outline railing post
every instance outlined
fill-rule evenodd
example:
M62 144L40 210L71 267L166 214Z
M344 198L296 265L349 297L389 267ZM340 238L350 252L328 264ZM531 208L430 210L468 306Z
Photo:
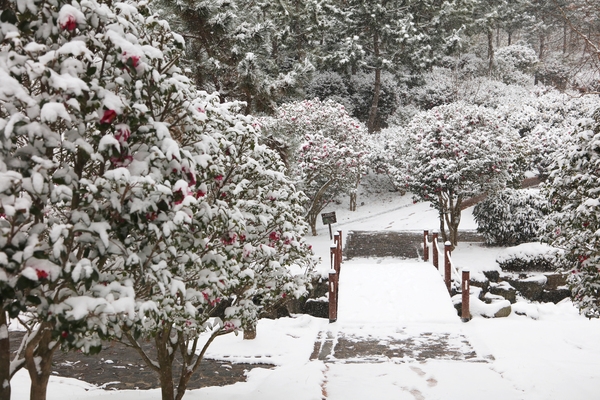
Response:
M463 269L462 272L462 306L461 319L463 322L467 322L471 319L469 299L470 299L470 271Z
M451 244L448 240L446 243L445 241L444 254L444 278L447 289L451 294L451 265L450 261L451 249Z
M428 230L424 230L423 239L423 259L424 261L428 261L429 257L428 236L429 232Z
M433 231L432 235L433 251L433 264L439 271L439 259L438 238L438 233L437 231Z
M331 323L336 322L337 318L337 304L338 280L338 275L334 270L330 270L329 275L329 280L328 284L329 288L328 292L329 300L329 322Z

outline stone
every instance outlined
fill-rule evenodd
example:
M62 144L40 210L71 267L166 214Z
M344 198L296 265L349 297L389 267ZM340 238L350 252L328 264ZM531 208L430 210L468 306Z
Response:
M491 270L489 271L482 271L485 276L490 282L494 282L496 283L498 282L500 277L500 273L499 271Z
M512 304L516 303L516 289L507 282L501 282L500 284L490 285L489 293L501 296Z
M540 297L540 302L551 302L556 304L566 298L571 297L571 291L565 287L560 289L550 290L544 290Z
M510 305L506 305L508 306L503 307L497 311L494 315L494 318L500 318L507 317L511 314L512 310L512 308Z
M329 301L320 301L309 299L304 305L304 313L315 317L322 318L329 318Z
M545 282L533 280L507 279L507 282L517 290L521 295L529 300L534 301L539 301L545 285Z
M473 287L473 286L481 288L484 293L488 291L489 290L490 282L489 280L481 281L471 278L470 281L471 286Z
M547 280L546 285L546 289L549 290L553 290L557 289L562 286L566 285L567 281L567 278L568 274L564 273L556 273L552 274L546 274Z

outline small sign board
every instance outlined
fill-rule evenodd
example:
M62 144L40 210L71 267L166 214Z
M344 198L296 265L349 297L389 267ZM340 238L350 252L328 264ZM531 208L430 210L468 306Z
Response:
M337 222L336 217L336 213L334 212L331 212L327 213L321 213L323 224L326 225L332 224Z

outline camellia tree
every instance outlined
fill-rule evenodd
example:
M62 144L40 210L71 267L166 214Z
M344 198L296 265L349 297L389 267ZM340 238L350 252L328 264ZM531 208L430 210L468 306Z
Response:
M565 146L556 153L556 160L552 167L550 175L543 189L549 200L549 205L552 212L546 221L545 239L554 246L564 249L567 265L572 266L571 283L572 298L582 314L589 318L600 318L600 254L599 239L596 234L600 226L598 187L600 156L600 111L596 111L593 121L587 121L566 141Z
M458 242L458 229L464 200L479 195L493 193L511 184L519 184L522 173L523 155L517 132L506 124L503 119L489 109L459 102L441 106L416 115L411 121L404 132L405 136L396 139L401 143L395 147L397 164L391 169L399 186L403 186L413 193L415 200L429 201L433 207L439 211L440 221L440 231L444 241L450 241L454 249Z
M366 172L368 151L366 136L366 130L360 122L349 116L343 106L331 100L323 101L315 99L284 104L277 108L275 117L261 119L264 132L274 139L286 144L285 152L287 157L289 170L292 178L309 198L305 203L306 214L313 235L317 236L316 225L319 214L325 207L342 194L351 193L351 210L356 204L356 190L362 175Z
M274 152L260 145L253 119L239 115L240 104L222 104L218 96L197 91L178 66L184 47L183 40L142 4L85 2L9 2L0 16L0 153L0 332L6 332L11 318L20 318L28 330L19 351L11 363L8 334L0 334L0 399L10 398L10 379L18 369L26 367L32 380L31 399L45 399L53 352L60 347L99 352L102 338L119 338L136 348L146 363L159 374L163 399L181 399L209 344L219 335L253 326L260 311L304 294L314 260L302 237L307 228L302 218L304 198L284 175L284 166ZM140 339L150 340L155 347L154 359L140 347ZM172 373L178 356L181 367L179 374Z

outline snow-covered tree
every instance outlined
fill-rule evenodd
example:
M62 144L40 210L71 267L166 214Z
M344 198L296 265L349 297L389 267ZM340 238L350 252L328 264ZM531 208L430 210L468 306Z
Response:
M180 27L191 45L187 57L199 87L208 91L216 90L229 100L240 100L246 103L245 113L256 112L270 112L282 98L299 95L314 69L310 55L313 46L309 45L315 2L311 0L281 1L274 2L265 0L251 2L235 0L179 0L157 2L165 7L165 17Z
M365 128L360 122L349 116L343 106L330 100L323 102L315 98L314 100L282 104L277 108L275 117L262 119L263 128L266 133L282 143L286 143L289 172L292 178L308 197L305 206L306 213L313 235L317 235L316 224L320 212L341 194L350 193L356 204L356 190L361 176L365 173L368 150L365 145Z
M405 136L398 137L399 144L395 146L397 154L394 174L399 185L403 185L415 196L415 200L429 201L439 212L440 220L440 231L445 241L450 241L453 246L457 246L457 236L463 201L474 196L493 193L513 183L518 183L521 177L523 156L517 132L506 124L501 116L486 108L458 102L433 108L414 117L405 130Z
M0 269L1 331L6 333L8 318L22 317L29 330L15 359L9 366L8 335L0 335L2 395L10 395L9 377L25 365L32 379L31 398L44 400L53 352L61 346L92 352L101 350L100 338L112 337L130 342L159 376L164 399L182 398L191 374L197 369L206 348L217 336L254 324L260 310L304 294L307 274L315 261L302 237L307 228L302 219L304 197L290 183L276 154L259 144L253 119L237 114L242 105L221 102L218 96L197 91L178 66L185 42L142 4L83 2L10 2L2 13L0 35L0 130L1 134L0 193L1 215ZM155 345L156 360L142 351L138 338L151 339ZM174 358L179 355L182 367L178 384L173 383ZM199 336L206 331L210 335L197 355Z
M572 298L582 314L589 318L600 318L600 243L596 233L600 227L600 203L598 199L598 184L600 177L600 112L596 111L593 120L585 121L556 154L556 160L544 189L548 197L552 213L546 222L546 240L556 247L564 249L566 259L573 267L571 277Z

